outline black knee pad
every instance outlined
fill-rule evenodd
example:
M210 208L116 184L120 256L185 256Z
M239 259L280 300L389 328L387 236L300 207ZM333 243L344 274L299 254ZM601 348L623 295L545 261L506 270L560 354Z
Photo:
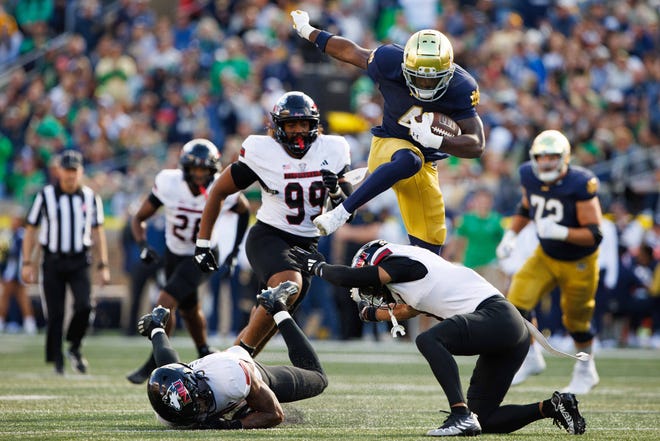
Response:
M586 331L588 332L571 332L570 335L574 340L575 342L580 343L586 343L590 341L594 338L594 334L590 331Z

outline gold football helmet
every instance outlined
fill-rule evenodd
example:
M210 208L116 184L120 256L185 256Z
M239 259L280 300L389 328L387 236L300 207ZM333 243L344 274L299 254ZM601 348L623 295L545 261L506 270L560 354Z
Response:
M546 130L537 135L532 144L529 153L534 174L542 181L548 183L555 181L566 172L570 159L570 144L567 138L560 132L556 130ZM554 156L558 156L556 160L552 161L545 161L541 165L537 159L542 156Z
M402 65L403 72L407 85L413 96L421 101L435 101L444 94L453 75L455 67L453 63L453 49L451 43L444 34L435 30L421 30L412 35L407 42L404 49L404 57Z

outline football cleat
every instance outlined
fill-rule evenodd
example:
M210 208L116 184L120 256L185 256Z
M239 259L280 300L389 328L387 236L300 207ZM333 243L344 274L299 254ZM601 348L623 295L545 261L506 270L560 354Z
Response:
M471 412L469 414L465 415L450 413L443 425L436 429L431 430L427 432L427 436L476 436L481 434L481 427L477 419L477 415Z
M597 372L593 358L586 361L577 361L574 367L571 381L568 386L561 390L565 393L582 394L586 394L599 383L599 376Z
M342 203L335 208L316 217L313 222L320 232L322 236L330 235L347 222L351 215L344 207Z
M570 434L583 434L586 428L586 424L585 420L579 412L578 407L578 401L573 393L562 393L555 391L551 398L551 403L555 412L553 419L553 423L559 427L563 428Z
M536 343L532 343L528 352L521 366L514 376L511 385L517 385L522 383L529 377L533 375L538 375L544 371L546 367L546 363L542 354L540 346Z
M148 380L152 371L144 366L142 366L135 371L131 373L126 377L128 381L134 384L141 384Z
M297 293L298 291L298 285L290 281L286 281L279 284L278 286L264 290L259 294L257 296L257 301L269 314L273 315L275 312L274 310L276 303L281 303L286 310L286 303L289 297Z
M138 332L143 336L151 338L151 332L157 328L164 328L169 318L170 310L160 305L159 305L153 309L151 313L143 315L138 321L137 326Z
M86 359L82 355L79 350L69 350L67 355L71 364L72 369L77 373L82 374L87 374L88 363Z

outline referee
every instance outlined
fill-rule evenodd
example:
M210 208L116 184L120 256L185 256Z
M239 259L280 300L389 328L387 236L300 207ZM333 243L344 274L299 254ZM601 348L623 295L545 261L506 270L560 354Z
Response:
M74 299L74 311L65 338L70 344L68 354L73 370L83 374L87 372L87 362L79 351L88 327L92 310L90 266L92 260L90 252L93 244L97 254L96 267L100 273L102 284L110 281L106 240L103 226L104 216L100 198L88 187L81 184L83 176L83 163L81 154L73 150L65 150L58 159L56 170L57 183L47 185L37 194L28 215L23 247L22 278L27 283L36 283L38 272L36 259L31 260L38 242L43 250L42 272L43 294L47 319L46 361L54 363L56 374L64 374L64 359L62 351L63 326L67 284L71 289Z

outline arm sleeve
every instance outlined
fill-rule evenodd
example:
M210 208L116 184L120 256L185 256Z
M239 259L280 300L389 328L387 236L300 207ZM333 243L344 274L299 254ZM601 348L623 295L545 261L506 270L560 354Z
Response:
M231 172L232 178L237 187L241 189L245 189L254 182L258 180L258 176L248 165L243 162L238 161L231 164Z
M380 286L381 284L377 266L367 266L359 268L354 268L342 265L335 265L325 264L322 270L322 278L335 285L346 287L359 287Z
M391 282L398 283L407 282L422 279L427 275L428 269L422 263L407 257L397 256L390 256L378 264L391 276L392 280Z
M341 265L324 265L322 271L322 278L336 285L347 287L370 287L382 285L378 272L378 267L382 266L392 279L391 282L406 282L420 279L426 276L428 271L425 266L421 263L406 257L395 256L386 258L376 266L367 266L359 268L354 268Z
M148 199L151 204L156 208L158 208L163 205L162 201L152 192L149 196Z

